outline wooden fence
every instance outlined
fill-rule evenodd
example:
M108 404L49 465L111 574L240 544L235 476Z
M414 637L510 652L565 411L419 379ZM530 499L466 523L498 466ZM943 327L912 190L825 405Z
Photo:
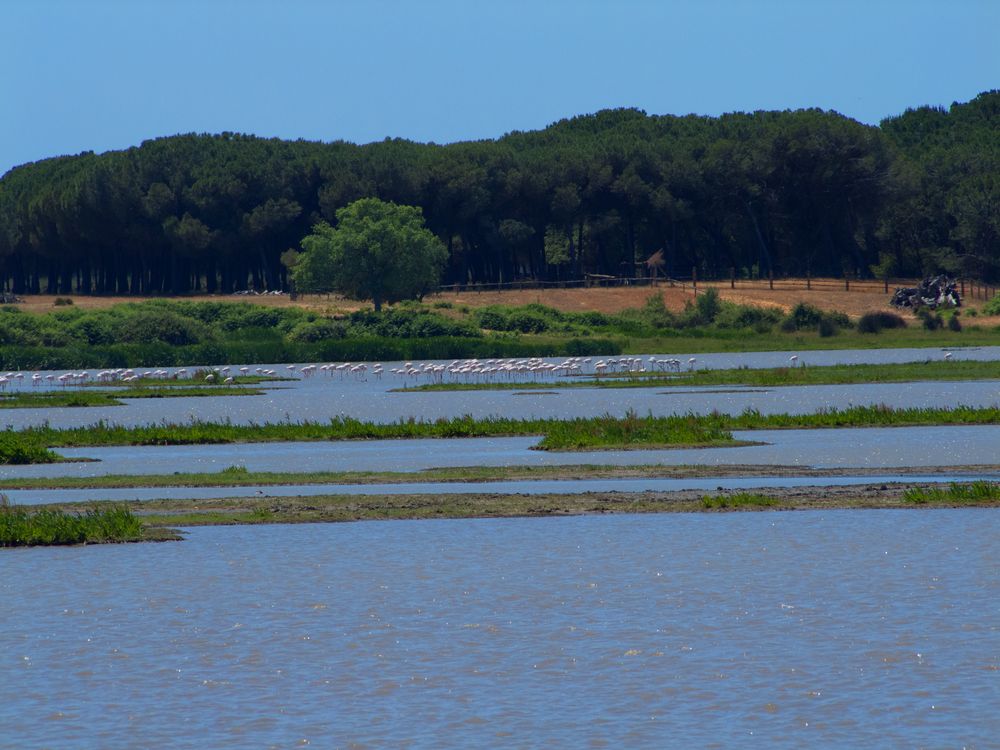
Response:
M454 293L521 290L556 289L633 286L650 287L677 287L691 289L695 295L699 287L742 289L768 289L778 291L837 291L891 294L899 287L917 287L921 280L897 278L879 280L823 277L765 278L750 279L738 278L733 274L728 278L700 278L696 273L689 277L619 277L604 275L589 275L582 279L551 281L528 280L446 285L438 288L438 293ZM959 292L963 299L986 301L996 295L997 287L975 279L957 279Z

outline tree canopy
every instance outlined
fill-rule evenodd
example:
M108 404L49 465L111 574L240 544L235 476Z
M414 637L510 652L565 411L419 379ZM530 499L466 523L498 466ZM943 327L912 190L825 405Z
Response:
M364 145L265 139L231 133L163 137L123 151L58 157L15 168L0 178L0 290L22 293L174 294L287 288L289 268L280 258L323 220L335 226L337 212L362 197L422 208L428 229L447 247L443 283L464 284L579 278L586 272L630 276L649 272L645 261L662 250L657 273L682 277L697 268L700 277L738 273L789 275L893 274L913 276L940 271L1000 279L1000 93L995 90L949 108L919 107L871 127L821 109L712 116L651 116L634 109L607 110L557 122L540 131L511 133L495 140L439 145L390 140Z
M302 242L304 254L296 259L292 274L297 290L305 292L338 291L353 299L372 299L376 311L381 311L382 304L421 297L440 283L441 272L447 259L447 250L437 237L425 227L421 209L364 197L336 211L336 227L322 220Z

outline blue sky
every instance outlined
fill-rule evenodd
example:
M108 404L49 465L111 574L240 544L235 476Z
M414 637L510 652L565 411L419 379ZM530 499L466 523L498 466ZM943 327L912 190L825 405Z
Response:
M735 111L821 107L870 123L921 104L948 105L1000 86L1000 0L631 0L592 2L586 0L346 1L291 0L0 0L0 173L19 164L61 154L128 148L150 138L184 132L232 131L287 138L368 142L389 136L442 143L499 136L509 131L537 129L562 118L618 106L638 107L652 114L718 114Z

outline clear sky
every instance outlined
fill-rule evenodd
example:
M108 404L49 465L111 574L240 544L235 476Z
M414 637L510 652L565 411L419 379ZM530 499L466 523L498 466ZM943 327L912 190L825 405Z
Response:
M236 131L271 137L368 142L389 136L438 142L498 137L508 131L537 129L562 118L618 106L638 107L652 114L718 114L735 111L821 107L871 124L920 104L948 105L1000 87L1000 0L533 0L279 0L0 0L0 174L18 164L62 154L127 148L149 138L179 133Z

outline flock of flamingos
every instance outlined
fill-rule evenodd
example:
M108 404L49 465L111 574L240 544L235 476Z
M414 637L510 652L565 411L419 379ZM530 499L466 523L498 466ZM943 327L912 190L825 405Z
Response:
M548 377L616 374L658 372L679 372L685 363L675 358L640 357L622 356L593 361L593 357L571 357L559 362L539 358L477 359L454 360L450 363L436 362L413 363L406 362L388 369L390 375L405 381L450 382L489 382L537 380ZM185 379L234 384L240 376L278 377L279 370L261 367L218 366L209 368L188 368L143 370L128 368L105 369L97 372L75 371L26 374L12 371L0 376L0 391L20 387L29 382L34 387L78 386L89 383L115 385L152 380ZM307 378L317 375L366 380L369 376L380 380L386 370L382 363L345 363L286 365L283 377ZM695 369L696 358L692 357L685 361L689 370ZM794 366L798 358L793 356L790 363Z

